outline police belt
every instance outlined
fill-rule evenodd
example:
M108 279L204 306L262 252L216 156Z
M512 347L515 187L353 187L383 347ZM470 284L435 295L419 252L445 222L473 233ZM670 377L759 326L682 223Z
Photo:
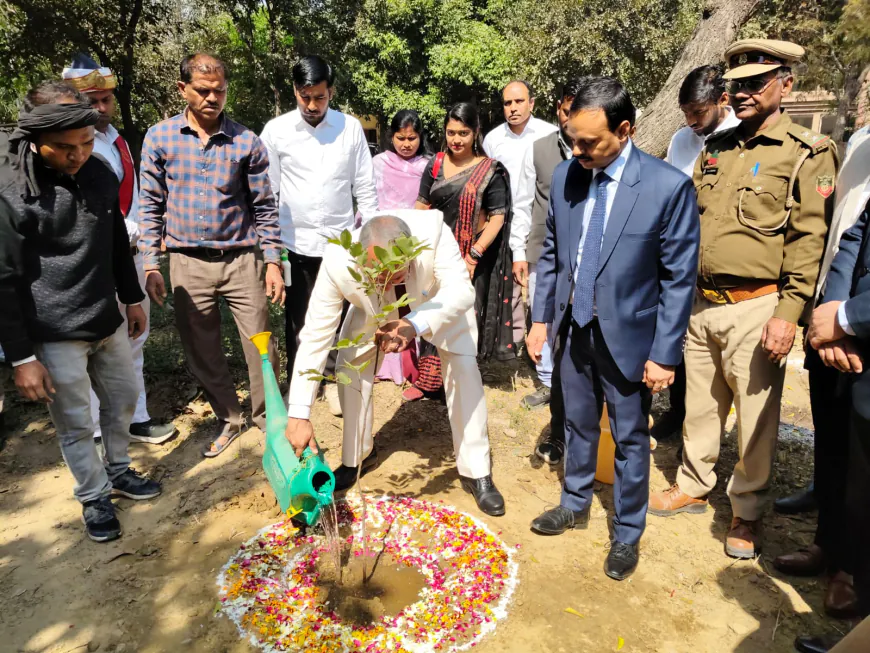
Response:
M777 283L766 281L754 281L728 290L710 289L699 286L697 288L698 293L705 299L713 303L720 304L734 304L772 294L778 292L778 287Z

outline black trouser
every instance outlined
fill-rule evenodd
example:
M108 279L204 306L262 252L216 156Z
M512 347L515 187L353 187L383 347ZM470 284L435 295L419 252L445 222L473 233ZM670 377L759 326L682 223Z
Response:
M849 460L846 493L846 526L844 530L844 537L851 546L852 562L852 572L862 614L870 616L870 373L864 372L852 385L852 407L849 440ZM868 360L865 352L864 361Z
M680 416L681 420L685 418L686 410L685 402L686 396L686 369L684 359L675 367L675 375L673 383L669 389L670 412Z
M322 262L322 258L305 256L288 250L288 258L291 270L291 285L287 290L287 300L285 304L285 341L287 356L287 367L288 383L292 383L292 374L299 343L299 336L305 324L305 318L313 288ZM337 351L332 350L329 357L323 374L330 375L334 373L337 356ZM342 320L350 305L345 301L342 312Z
M814 492L818 505L818 525L814 542L824 551L831 572L842 571L849 573L852 568L847 539L847 518L845 513L846 477L849 455L850 408L851 402L847 380L843 374L834 369L824 365L815 349L807 347L805 353L805 366L809 374L810 401L815 432L814 441Z

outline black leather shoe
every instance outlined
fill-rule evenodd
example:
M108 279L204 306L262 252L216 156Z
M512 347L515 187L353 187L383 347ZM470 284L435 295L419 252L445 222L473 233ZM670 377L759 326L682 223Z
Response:
M486 514L492 516L501 516L505 514L505 505L503 497L494 484L491 474L481 478L475 479L460 476L462 488L467 492L472 494L476 502L479 509Z
M564 441L557 439L551 437L537 446L535 450L535 455L541 460L551 465L559 465L562 461L564 450Z
M842 638L841 636L827 635L822 636L800 636L795 639L794 646L795 650L801 653L828 653Z
M675 410L671 410L660 417L654 424L651 430L651 435L661 441L672 437L681 436L685 414Z
M780 514L785 514L789 515L810 512L817 509L818 505L814 493L814 483L810 483L808 487L792 495L775 500L774 505L774 511Z
M637 566L639 558L638 545L634 545L613 541L604 566L605 574L609 577L616 580L623 580L632 574Z
M589 516L589 510L576 512L560 505L546 511L532 521L531 528L534 532L545 535L559 535L570 529L584 529L588 526Z
M340 492L348 489L356 483L358 467L347 466L342 464L334 470L335 484L334 492ZM377 466L378 462L377 450L373 447L372 452L363 460L360 478L373 470Z

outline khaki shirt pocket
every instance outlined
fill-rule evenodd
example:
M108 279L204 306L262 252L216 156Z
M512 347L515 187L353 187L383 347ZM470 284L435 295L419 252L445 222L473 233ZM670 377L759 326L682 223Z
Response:
M771 234L776 233L788 223L789 212L786 208L787 180L772 175L759 175L753 176L747 175L739 180L738 216L742 224L759 232Z
M720 204L716 199L717 190L721 192L721 187L720 182L723 175L720 171L713 173L702 170L702 174L699 182L697 186L697 194L699 210L699 214L703 215L707 209Z

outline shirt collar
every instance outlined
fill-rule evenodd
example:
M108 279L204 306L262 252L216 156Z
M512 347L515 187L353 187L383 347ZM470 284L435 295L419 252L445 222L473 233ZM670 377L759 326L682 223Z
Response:
M620 181L629 158L633 145L630 137L626 143L621 152L613 162L603 169L609 178L618 182ZM593 180L602 169L599 168L593 168Z
M717 128L709 135L705 139L705 140L720 132L733 128L739 125L742 122L736 116L732 108L730 107L725 107L726 112L727 114L725 118Z
M784 142L786 138L787 132L793 123L788 113L784 110L780 108L780 115L775 124L768 128L758 132L751 138L758 138L762 137L779 142ZM745 135L740 133L741 140L745 140Z
M104 140L110 143L114 143L117 139L119 135L119 133L113 125L109 124L107 129L105 133L95 130L95 136Z
M218 136L222 136L227 138L231 138L229 127L229 122L224 111L220 115L220 124L218 130L210 136L209 140L210 140ZM193 134L198 136L197 132L189 126L188 115L189 108L185 108L182 114L180 114L180 131L183 133Z
M296 108L296 115L297 121L295 125L296 129L305 128L311 130L315 130L322 127L331 126L335 124L336 116L336 111L329 107L323 119L316 127L312 127L309 123L305 121L300 110Z

